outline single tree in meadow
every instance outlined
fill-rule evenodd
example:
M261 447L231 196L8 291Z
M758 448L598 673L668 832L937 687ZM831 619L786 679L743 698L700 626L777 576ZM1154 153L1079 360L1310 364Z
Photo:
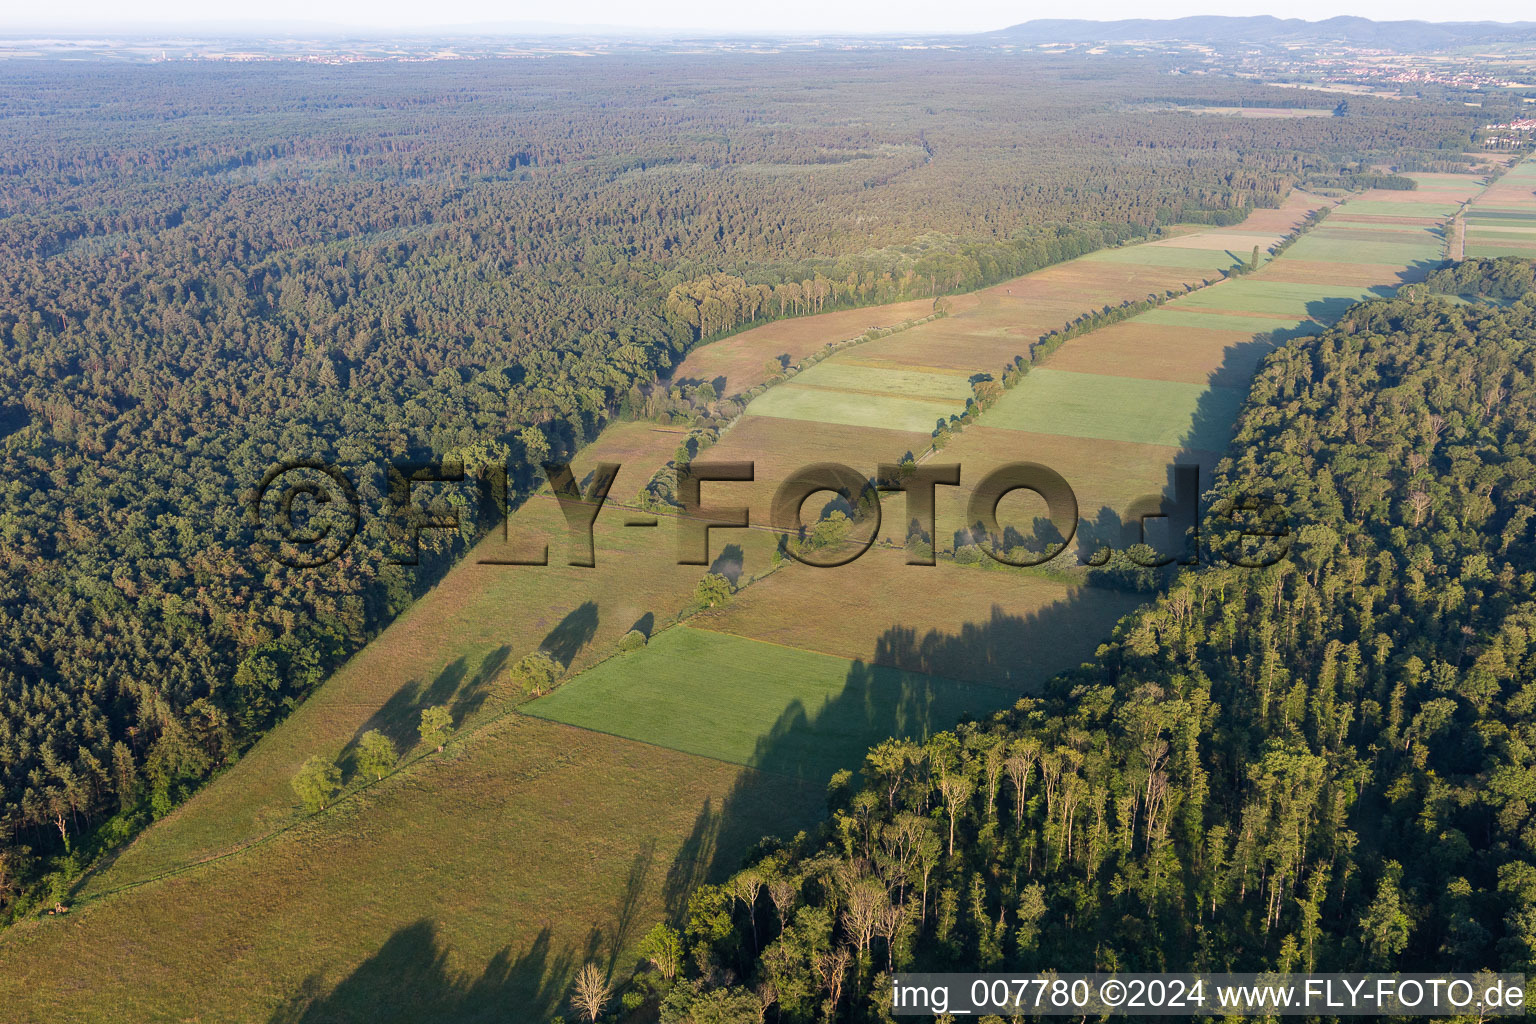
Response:
M303 764L291 783L293 790L310 813L321 811L341 789L341 772L333 759L317 754L312 756Z
M423 742L441 752L452 729L452 714L446 706L438 705L423 709L419 729L420 736Z
M595 963L587 962L578 973L571 1002L573 1007L580 1013L583 1019L589 1022L595 1022L601 1014L612 993L612 989L602 970Z
M511 678L523 693L533 696L540 696L550 691L561 674L560 664L547 652L540 650L524 656L514 663L510 670Z
M379 730L371 730L364 734L359 743L356 761L360 773L380 780L394 768L399 757L393 742Z
M715 573L709 573L702 578L696 588L695 598L698 603L707 607L713 607L725 604L730 598L732 594L732 587L729 578L721 574Z

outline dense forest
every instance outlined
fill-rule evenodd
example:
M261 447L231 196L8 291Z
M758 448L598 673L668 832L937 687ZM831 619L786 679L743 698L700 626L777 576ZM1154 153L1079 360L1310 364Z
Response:
M886 1021L891 970L1321 970L1536 969L1536 601L1536 385L1536 301L1530 261L1478 260L1434 276L1414 297L1360 304L1324 335L1296 340L1272 354L1261 369L1212 491L1211 543L1237 543L1230 495L1270 495L1290 520L1287 558L1266 569L1206 568L1184 572L1163 596L1121 622L1092 665L1058 678L1045 695L919 744L891 740L869 751L861 772L831 780L832 819L817 833L768 846L729 882L696 891L678 928L660 924L643 946L650 965L627 995L628 1005L659 1004L662 1022ZM1431 292L1494 296L1499 302L1458 303Z
M574 452L636 391L666 375L689 345L755 321L844 305L959 291L1182 221L1231 222L1310 175L1345 176L1373 164L1453 160L1477 122L1459 106L1356 103L1350 117L1277 121L1209 118L1143 108L1167 70L1155 63L886 53L842 56L558 59L399 66L15 63L0 86L0 791L0 907L11 906L19 882L53 864L64 878L81 866L104 820L114 842L168 809L256 738L444 571L496 512L455 488L424 486L425 500L460 512L459 533L426 532L417 565L401 565L401 516L385 514L389 460L456 459L471 476L506 465L516 498L534 485L537 462ZM332 462L356 481L362 512L360 537L337 561L313 570L272 559L246 506L266 471L290 458ZM1237 87L1259 101L1283 94L1255 84Z

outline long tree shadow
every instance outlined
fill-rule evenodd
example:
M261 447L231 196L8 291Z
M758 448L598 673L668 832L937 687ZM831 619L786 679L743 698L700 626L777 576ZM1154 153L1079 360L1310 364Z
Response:
M450 949L439 940L434 923L424 918L402 928L346 978L327 991L318 974L307 978L298 991L269 1018L269 1024L418 1024L431 1021L458 1024L547 1020L561 1011L575 969L594 955L596 942L589 940L587 949L554 950L550 929L540 930L522 952L514 955L511 945L496 953L479 976L461 975L450 966Z
M595 601L588 600L567 614L557 626L540 642L540 647L564 667L568 667L580 651L595 635L599 624L598 606Z

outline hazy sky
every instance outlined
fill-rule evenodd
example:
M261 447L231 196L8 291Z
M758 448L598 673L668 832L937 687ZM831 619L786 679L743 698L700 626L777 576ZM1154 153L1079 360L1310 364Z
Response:
M1152 3L1129 0L1087 0L1066 4L1024 0L948 0L773 0L767 3L722 2L718 0L667 0L640 4L618 0L563 0L541 3L513 0L267 0L249 6L211 5L202 0L57 0L36 6L13 0L0 9L0 25L12 29L43 25L80 28L142 24L207 23L226 20L258 19L262 22L315 22L383 28L451 26L455 24L538 21L555 23L806 34L843 31L974 31L998 28L1039 17L1115 18L1134 17L1175 17L1189 14L1239 13L1229 5L1207 0L1168 0ZM1242 6L1241 13L1267 13L1315 20L1345 13L1379 19L1472 20L1536 20L1530 0L1469 0L1454 5L1435 0L1274 0Z

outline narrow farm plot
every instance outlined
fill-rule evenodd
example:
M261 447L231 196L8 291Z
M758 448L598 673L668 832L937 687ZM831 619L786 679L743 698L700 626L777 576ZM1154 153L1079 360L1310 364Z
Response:
M1441 252L1440 239L1426 237L1422 242L1364 241L1355 237L1341 237L1336 233L1321 228L1313 233L1299 240L1287 251L1286 256L1298 261L1315 261L1337 263L1397 264L1410 265L1421 262L1438 262Z
M1232 248L1218 248L1214 246L1180 246L1165 241L1110 249L1084 257L1087 262L1098 262L1173 267L1204 271L1213 273L1248 262L1252 253L1239 252Z
M1372 288L1348 286L1303 285L1252 278L1229 282L1196 292L1169 304L1168 310L1210 310L1229 313L1258 313L1303 319L1330 320L1341 314L1351 305L1367 299L1392 294L1391 286Z
M1146 379L1245 388L1259 362L1274 346L1265 339L1256 339L1252 330L1191 329L1149 322L1145 316L1090 333L1074 341L1052 356L1049 365L1052 370L1092 373L1114 368L1127 375Z
M645 649L615 657L584 674L580 680L526 706L527 714L796 778L822 781L840 767L858 763L863 751L888 735L919 739L952 726L963 713L985 714L1008 701L995 687L941 678L681 625L657 635Z
M871 391L836 390L796 385L792 382L769 390L753 402L746 415L769 416L807 421L912 431L932 432L937 422L964 409L963 401L902 396L890 396Z
M986 416L988 427L1168 446L1216 450L1225 447L1235 415L1245 396L1243 389L1092 373L1080 373L1044 368L1032 371L1019 386L1009 391Z
M850 565L832 571L794 565L770 576L727 605L690 620L691 626L911 672L994 684L997 708L1036 690L1048 677L1086 661L1107 629L1141 602L1137 594L1068 585L1036 575L1010 571L984 572L942 561L933 566L909 566L903 551L876 547ZM950 532L963 523L963 512L944 507L939 529ZM900 526L902 507L899 501L887 503L886 516ZM962 482L979 478L979 472L968 474Z
M931 300L920 299L867 308L839 311L769 323L694 349L673 373L673 380L711 382L722 395L741 393L769 378L766 360L783 358L792 364L833 342L859 336L872 327L889 327L927 316L932 310Z

